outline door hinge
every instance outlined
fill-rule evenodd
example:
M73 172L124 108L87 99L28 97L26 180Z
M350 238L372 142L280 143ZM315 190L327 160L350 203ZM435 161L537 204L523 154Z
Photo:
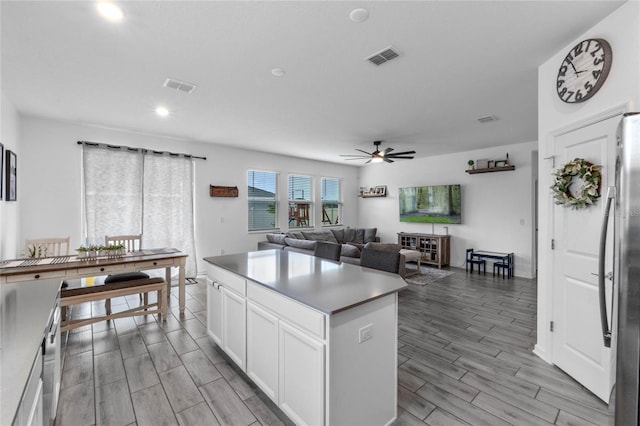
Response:
M555 248L555 239L552 239L551 242L551 249L554 250Z
M550 321L550 332L553 332L554 330L554 321Z

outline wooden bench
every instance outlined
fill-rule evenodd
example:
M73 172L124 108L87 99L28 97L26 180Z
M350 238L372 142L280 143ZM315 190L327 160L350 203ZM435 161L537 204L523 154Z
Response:
M66 331L101 321L124 317L157 314L166 321L167 309L167 284L162 278L147 278L142 279L81 287L72 286L61 290L61 300L60 304L63 314L61 330ZM157 290L157 303L145 303L140 306L117 312L112 312L108 310L106 315L96 317L77 319L69 319L66 314L67 306L130 295L148 293Z

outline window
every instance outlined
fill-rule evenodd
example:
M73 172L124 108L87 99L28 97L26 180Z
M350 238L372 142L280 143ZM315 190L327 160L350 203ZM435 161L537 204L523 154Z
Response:
M83 182L84 194L83 231L86 244L103 245L106 235L133 235L142 234L142 248L175 247L187 254L185 273L187 277L197 277L196 250L194 232L194 193L193 188L194 166L192 158L144 153L139 150L106 148L84 144L83 149Z
M277 174L272 172L248 170L248 231L270 230L278 227L277 220L278 215L277 210L278 205L277 200Z
M341 224L341 220L342 216L341 211L342 204L340 194L340 179L322 177L321 182L322 219L323 225L332 225Z
M312 214L313 210L312 195L312 180L310 176L289 175L288 180L288 189L289 217L288 222L290 228L309 227L313 226Z

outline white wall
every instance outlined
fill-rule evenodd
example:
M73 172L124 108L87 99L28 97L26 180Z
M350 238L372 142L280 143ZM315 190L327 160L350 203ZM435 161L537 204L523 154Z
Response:
M468 152L396 162L392 164L371 164L360 169L360 186L368 187L387 184L387 198L360 198L360 226L376 226L383 242L397 242L397 232L443 233L441 225L406 223L399 222L398 188L403 187L453 184L460 184L462 195L462 225L447 225L451 241L451 266L464 267L466 248L511 252L515 254L515 275L529 278L533 276L532 255L533 227L533 179L536 171L531 168L532 153L536 148L536 142L530 142ZM466 173L468 159L504 159L508 152L511 165L515 165L516 171L499 172L471 175Z
M21 185L22 173L22 163L19 133L19 117L13 104L2 94L0 94L0 141L4 146L5 154L7 149L16 153L18 162L17 174L17 201L10 202L6 201L6 192L5 171L3 166L2 171L3 175L2 184L2 190L3 198L0 202L0 259L15 257L19 251L20 244L18 234L19 224L20 220L19 211L23 194ZM2 164L5 165L5 158L1 158Z
M71 247L81 245L81 146L75 142L82 140L185 153L208 157L206 161L196 159L195 198L196 210L196 242L199 267L203 270L202 257L229 253L256 250L258 241L266 239L264 233L247 233L246 172L250 169L267 170L281 173L279 184L281 194L286 194L286 175L290 172L314 176L317 192L320 187L320 176L343 178L344 223L353 226L357 225L357 168L335 164L242 150L211 144L136 133L34 117L22 116L21 121L21 155L19 159L21 166L19 198L21 196L21 225L18 237L20 242L27 238L49 236L71 236ZM213 198L209 196L209 185L239 186L239 198ZM286 202L280 204L280 225L286 227L287 219ZM321 218L321 205L316 203L316 218Z
M553 275L553 258L549 243L553 235L551 219L554 205L549 188L553 182L551 174L554 170L550 161L543 159L553 154L553 135L562 129L581 126L594 121L611 111L630 110L638 110L640 102L640 2L631 1L624 4L609 16L563 48L547 61L539 67L538 79L539 89L538 111L539 125L539 241L538 306L538 341L534 351L545 360L551 361L551 334L548 329L553 303L552 297ZM610 73L605 83L595 96L582 104L571 105L561 102L556 95L555 84L558 68L568 50L584 38L604 38L611 44L613 52L613 61Z

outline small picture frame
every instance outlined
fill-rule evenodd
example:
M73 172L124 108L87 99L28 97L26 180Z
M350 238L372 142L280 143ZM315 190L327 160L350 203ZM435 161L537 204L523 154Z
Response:
M495 163L495 167L505 167L507 164L507 160L496 160Z
M479 169L483 169L488 168L488 159L479 159L477 160L476 161L476 167Z
M495 166L495 161L493 160L489 160L488 162L488 166L486 167L490 168L494 168Z
M386 185L380 185L382 186L377 186L366 188L365 187L363 192L362 193L362 197L364 198L377 197L386 197L387 189Z
M10 150L6 150L5 176L6 180L6 201L17 201L17 157L15 153Z

